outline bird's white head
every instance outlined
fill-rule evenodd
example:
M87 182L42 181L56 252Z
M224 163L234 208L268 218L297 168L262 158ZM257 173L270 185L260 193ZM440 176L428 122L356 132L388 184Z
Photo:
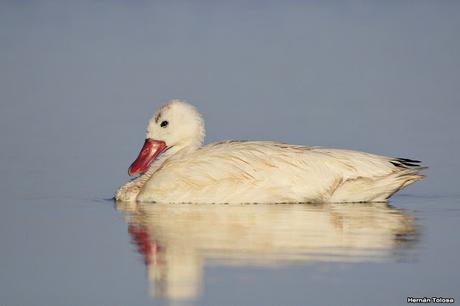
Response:
M145 172L153 161L162 153L172 148L181 149L187 147L197 148L202 145L205 135L204 122L201 116L195 107L182 100L171 100L161 107L151 118L147 127L145 143L140 152L138 157L130 167L128 171L129 175L133 175Z

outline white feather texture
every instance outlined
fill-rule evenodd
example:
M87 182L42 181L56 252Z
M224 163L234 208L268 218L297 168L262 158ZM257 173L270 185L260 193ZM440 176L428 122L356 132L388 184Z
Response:
M423 168L418 165L418 161L388 157L356 151L302 146L266 141L226 141L202 146L204 135L204 126L202 118L193 106L182 101L174 100L169 102L158 111L150 121L147 130L147 138L164 141L168 148L150 167L146 173L120 188L116 195L116 200L129 201L175 203L282 203L305 202L361 202L384 201L401 188L423 178L418 172ZM160 123L166 119L169 123L168 128L161 128Z

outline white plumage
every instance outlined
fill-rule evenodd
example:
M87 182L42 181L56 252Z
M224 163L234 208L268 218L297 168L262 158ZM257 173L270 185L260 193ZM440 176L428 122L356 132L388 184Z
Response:
M226 141L202 146L204 135L204 126L202 118L193 106L182 101L174 100L169 102L156 113L148 125L147 138L165 143L165 149L143 174L120 188L116 195L116 200L131 201L173 203L281 203L304 202L360 202L383 201L402 188L424 177L418 173L423 168L418 165L418 161L383 156L348 150L301 146L265 141Z

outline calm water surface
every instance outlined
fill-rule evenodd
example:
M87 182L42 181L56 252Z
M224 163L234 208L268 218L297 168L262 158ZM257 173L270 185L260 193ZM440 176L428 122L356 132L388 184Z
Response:
M391 204L253 205L127 205L106 200L58 199L27 199L9 202L1 215L2 301L7 305L173 305L184 303L200 305L304 305L312 301L317 305L345 304L350 305L403 305L407 296L456 296L460 279L458 260L459 242L456 236L460 214L458 198L399 196Z
M460 193L459 189L460 107L458 85L460 78L460 3L454 1L370 2L298 2L234 1L218 5L210 2L90 1L0 1L0 305L335 305L406 305L406 297L442 296L460 299ZM419 159L429 167L426 178L396 195L389 204L255 205L129 205L110 201L116 189L128 179L126 172L144 140L145 123L160 104L170 98L186 98L200 109L206 121L208 143L228 139L276 140L289 143L347 148L387 155Z

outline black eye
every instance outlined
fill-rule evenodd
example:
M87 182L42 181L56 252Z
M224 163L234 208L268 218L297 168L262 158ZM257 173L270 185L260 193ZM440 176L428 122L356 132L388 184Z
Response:
M169 122L167 121L162 121L160 125L161 127L166 128L168 126Z

